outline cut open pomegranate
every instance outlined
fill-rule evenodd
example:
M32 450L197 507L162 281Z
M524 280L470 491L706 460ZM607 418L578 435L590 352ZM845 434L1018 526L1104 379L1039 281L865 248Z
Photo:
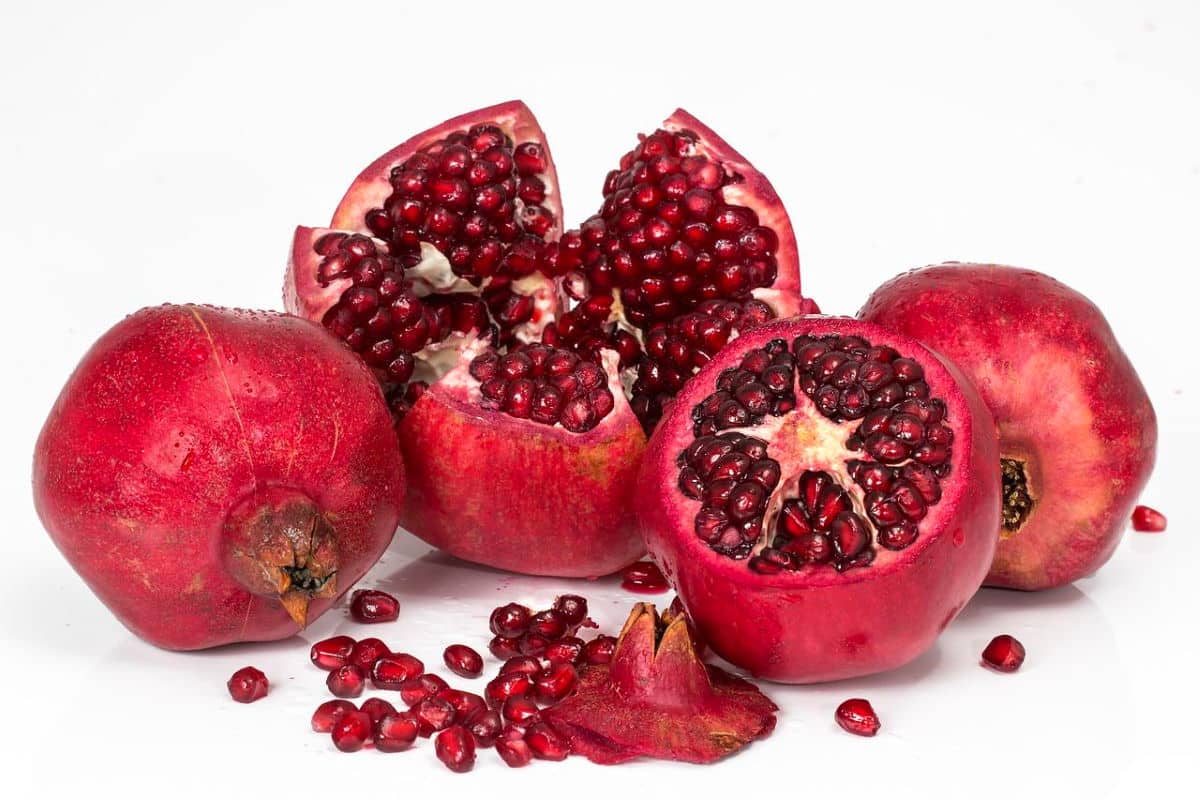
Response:
M390 400L411 478L403 525L423 539L461 558L522 573L588 577L611 573L635 559L642 549L630 511L634 479L648 432L679 387L732 337L770 319L816 308L801 298L795 240L783 207L767 180L717 135L680 110L624 157L605 182L603 207L577 230L564 234L556 174L545 136L525 105L513 102L471 112L416 136L373 162L350 187L328 228L298 228L284 288L287 309L321 322L376 370Z
M673 583L700 636L721 656L761 677L792 682L830 680L879 671L905 663L925 650L979 587L995 549L999 510L999 462L994 422L976 391L957 369L917 342L848 318L800 317L763 325L725 348L687 385L654 434L639 482L638 512L651 554Z

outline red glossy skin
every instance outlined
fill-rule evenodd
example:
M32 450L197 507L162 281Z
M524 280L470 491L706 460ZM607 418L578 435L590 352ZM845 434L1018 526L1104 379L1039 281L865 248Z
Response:
M859 313L861 317L922 340L955 361L974 382L993 413L999 429L1001 457L1023 461L1035 507L1018 531L1003 530L987 585L1035 591L1065 585L1098 569L1111 557L1154 464L1157 438L1156 416L1143 385L1100 310L1083 295L1041 273L1007 266L952 263L920 269L898 276L876 290Z
M994 554L999 515L998 446L991 416L979 395L956 368L916 342L854 319L800 317L766 324L731 343L693 379L689 390L671 407L651 439L638 481L637 514L649 551L671 581L701 636L720 656L762 678L793 683L828 681L878 672L900 666L923 653L977 591ZM955 434L954 471L942 483L943 496L921 523L921 535L915 544L900 552L881 551L873 565L839 574L831 568L763 576L751 571L744 562L718 555L694 535L693 523L700 504L678 491L676 456L693 440L691 407L710 390L721 370L739 363L745 352L776 338L792 339L801 334L824 335L860 334L876 345L889 345L921 362L933 396L944 398Z
M280 494L310 499L337 531L337 595L349 589L381 555L394 534L404 490L404 475L391 422L378 385L362 362L314 323L274 313L170 305L144 309L118 323L89 350L64 387L39 437L34 456L33 486L36 509L57 547L106 606L135 634L162 648L192 650L233 642L282 639L300 629L276 598L252 593L228 572L221 555L227 543L226 519L232 509ZM313 620L336 600L336 595L312 600L307 617Z

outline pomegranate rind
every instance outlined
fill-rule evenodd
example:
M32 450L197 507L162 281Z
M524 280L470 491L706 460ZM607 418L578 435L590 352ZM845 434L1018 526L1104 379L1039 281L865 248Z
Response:
M545 236L547 241L557 240L562 234L562 206L557 174L546 137L530 109L522 101L509 101L457 116L414 136L380 156L363 170L350 186L334 212L330 227L371 234L363 219L369 210L381 207L393 190L389 179L391 170L425 147L439 141L452 133L465 130L479 123L493 123L502 129L517 144L528 141L538 142L545 152L548 167L543 179L546 184L546 199L540 204L554 214L555 221Z
M595 577L612 573L637 559L644 549L631 511L634 482L647 440L618 383L615 353L605 352L609 386L615 401L613 410L590 431L575 433L481 408L468 371L473 352L465 351L458 365L428 389L397 426L409 476L408 497L400 524L428 543L465 560L524 574L566 577Z
M874 291L858 316L926 342L953 360L970 376L997 420L1002 458L1023 460L1034 508L1018 531L1003 530L986 585L1035 591L1068 584L1099 569L1113 554L1138 497L1153 469L1157 443L1157 418L1145 388L1100 310L1083 295L1042 273L1003 265L949 263L903 273Z
M730 343L692 379L692 402L687 388L666 413L651 439L638 479L637 510L640 527L650 553L672 583L700 635L716 653L760 678L789 683L813 683L870 674L901 666L925 652L979 588L995 551L1000 508L999 452L993 420L977 391L953 364L917 342L870 324L847 318L808 316L767 323ZM871 566L840 573L831 568L764 575L751 571L745 562L718 555L694 534L694 518L701 505L677 491L677 456L694 438L691 410L695 400L707 393L722 370L739 364L744 354L777 338L834 335L861 335L876 345L889 345L922 363L932 396L944 399L955 434L954 468L942 484L943 496L921 524L922 536L903 552L881 551Z
M768 179L732 146L702 122L683 109L678 109L662 123L664 129L674 133L689 131L697 136L699 149L710 158L722 163L727 172L740 176L742 181L724 186L721 192L726 202L751 208L758 216L759 224L776 231L779 243L775 256L778 270L776 279L771 286L753 290L752 295L771 306L780 318L793 316L805 310L802 305L800 267L796 237L789 217L781 199Z
M666 625L659 638L660 621L653 604L636 604L623 628L611 664L582 668L577 691L560 703L542 711L541 718L571 741L571 751L599 764L617 764L640 756L707 764L733 754L755 740L767 737L775 727L777 706L752 684L714 666L704 664L695 652L685 620L680 616Z
M277 640L296 634L298 626L275 598L251 594L228 573L219 556L229 510L264 493L291 489L312 499L337 531L337 596L347 591L383 553L393 536L404 495L404 472L389 414L377 382L365 365L317 324L277 313L194 306L163 306L141 310L114 326L91 347L63 388L38 439L34 457L33 485L36 510L55 544L100 600L136 635L164 649L193 650L232 642ZM307 607L310 622L331 606L337 597L315 597Z
M315 252L314 245L323 236L334 229L297 226L289 256L283 289L284 307L289 313L318 322L322 320L326 312L338 302L342 294L354 284L350 277L337 278L322 286L318 279L318 272L321 256ZM375 240L381 250L386 250L386 245L379 240Z

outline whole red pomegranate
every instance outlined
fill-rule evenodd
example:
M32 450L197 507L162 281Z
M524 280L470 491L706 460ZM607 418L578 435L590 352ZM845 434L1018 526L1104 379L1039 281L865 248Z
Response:
M998 265L950 263L901 274L876 290L859 313L861 317L923 341L955 361L975 383L999 425L1003 507L999 547L986 584L1030 591L1063 585L1094 572L1110 558L1153 467L1158 433L1155 414L1143 385L1100 310L1082 294L1039 272Z
M135 634L160 647L188 650L241 641L273 640L290 636L325 610L377 560L393 537L404 492L404 474L390 417L378 384L361 362L319 327L307 321L269 312L168 305L141 310L114 326L89 350L61 392L37 441L32 484L37 512L58 548L102 601Z
M995 425L982 399L956 367L916 341L858 320L809 316L768 323L740 337L716 355L680 393L652 437L639 477L638 515L648 548L676 589L699 634L719 655L763 678L793 683L835 680L897 667L921 654L978 589L994 554L999 520L999 466Z
M298 228L284 288L287 309L323 324L370 365L386 387L409 472L409 497L401 523L426 541L461 558L523 573L589 577L616 571L643 552L630 511L634 481L649 431L663 408L687 378L738 332L802 308L795 241L786 213L768 182L733 149L691 116L679 110L624 157L605 182L603 206L577 230L564 234L557 176L544 133L523 103L511 102L469 113L423 132L378 158L356 179L334 214L331 228Z

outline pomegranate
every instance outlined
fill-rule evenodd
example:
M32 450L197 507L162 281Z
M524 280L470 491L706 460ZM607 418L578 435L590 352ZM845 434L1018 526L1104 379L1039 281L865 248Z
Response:
M1166 530L1167 524L1167 519L1162 513L1148 506L1139 505L1134 508L1131 519L1134 529L1139 532L1161 532Z
M141 310L114 326L89 350L62 390L37 441L32 486L39 516L58 548L106 606L136 635L166 649L192 650L233 642L287 638L324 611L376 561L393 537L404 492L403 469L380 388L363 365L315 324L275 313L169 305Z
M870 737L875 736L881 726L878 716L868 700L859 698L853 698L845 701L839 705L835 711L835 720L842 729L857 736Z
M956 362L974 382L994 415L999 429L1003 506L999 545L986 584L1029 591L1064 585L1095 571L1110 558L1154 463L1157 436L1156 416L1143 386L1100 310L1079 292L1035 271L995 265L950 263L901 274L876 290L859 313L860 317L922 341Z
M576 752L599 764L613 764L644 756L701 763L713 762L772 732L777 707L753 685L717 667L704 664L696 654L683 617L664 625L651 604L635 604L623 628L610 664L582 667L574 694L541 712L525 738L539 759Z
M1010 635L1005 634L994 637L985 648L981 655L981 663L997 671L1004 672L1013 672L1020 668L1025 659L1026 653L1024 646L1020 641Z
M269 683L265 674L256 668L248 666L236 671L227 682L228 691L234 700L241 703L252 703L268 695Z
M761 677L786 682L814 682L868 674L898 666L921 654L977 590L995 551L1000 503L999 462L994 422L977 392L955 367L917 342L855 319L799 317L758 327L722 350L685 388L654 434L639 480L638 511L650 553L673 584L701 640L726 659Z
M390 399L411 481L402 524L430 543L462 558L516 572L586 578L610 573L633 561L643 549L630 512L633 483L649 430L682 382L739 331L812 305L800 300L795 240L786 213L768 182L728 145L691 116L680 110L624 157L605 182L603 207L578 230L564 234L554 162L541 129L525 105L514 102L474 111L419 134L373 162L350 187L328 228L297 229L284 292L287 310L322 323L374 368Z

